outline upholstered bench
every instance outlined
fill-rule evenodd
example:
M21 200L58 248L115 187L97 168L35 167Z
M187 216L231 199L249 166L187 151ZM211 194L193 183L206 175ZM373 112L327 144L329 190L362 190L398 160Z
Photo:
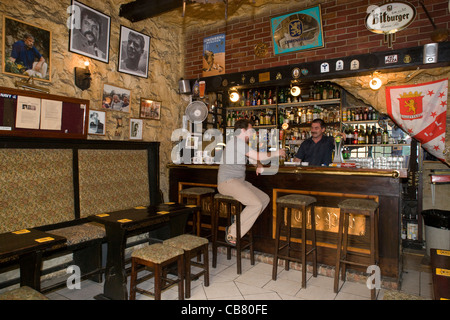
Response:
M103 225L90 222L56 229L46 230L49 233L65 237L67 239L66 246L58 251L73 252L73 263L79 267L83 278L88 278L94 281L98 282L102 281L101 275L103 270L102 267L102 244L106 237L106 233ZM62 282L42 289L43 292L47 292L62 285ZM49 256L55 254L55 252L49 252Z
M0 300L49 300L48 298L39 292L27 286L22 286L22 287L1 293L0 296Z

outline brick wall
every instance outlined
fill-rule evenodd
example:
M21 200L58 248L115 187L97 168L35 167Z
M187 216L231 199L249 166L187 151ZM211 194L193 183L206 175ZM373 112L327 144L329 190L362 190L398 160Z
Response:
M325 47L317 49L274 56L271 37L270 18L306 8L295 1L288 5L274 5L267 13L254 16L241 16L237 18L229 17L225 27L225 19L221 26L215 23L213 27L195 28L191 29L186 33L185 58L185 78L196 78L202 76L202 62L203 38L222 33L226 33L226 73L232 73L314 61L389 50L388 46L384 42L384 36L368 31L365 26L366 9L371 5L381 5L383 1L355 0L328 0L316 2L321 4ZM417 14L413 23L407 28L397 33L393 46L393 50L402 48L419 46L432 42L430 36L433 28L418 0L412 0L408 2L415 6ZM438 28L450 28L450 15L448 11L448 0L427 0L423 2ZM258 42L263 42L269 45L269 52L265 58L257 58L254 53L254 47ZM218 16L219 21L222 16Z

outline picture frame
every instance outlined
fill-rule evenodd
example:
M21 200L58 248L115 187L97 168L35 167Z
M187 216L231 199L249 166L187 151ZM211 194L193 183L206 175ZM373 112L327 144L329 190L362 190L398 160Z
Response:
M148 77L149 53L150 47L150 36L144 34L137 31L121 25L120 28L119 54L118 69L119 72L125 73L145 78Z
M35 80L51 82L51 65L52 35L51 31L22 21L8 16L3 16L3 34L2 49L3 54L2 69L3 73L15 76L27 78L31 77ZM20 54L25 50L28 45L32 46L35 57L33 62Z
M71 15L68 22L69 32L69 51L78 54L106 63L109 63L109 54L110 36L111 20L110 16L104 14L78 1L73 0L70 9Z
M105 135L106 133L106 112L98 110L89 110L88 133L89 134L101 135Z
M140 118L155 120L160 120L161 118L161 103L160 101L156 101L152 99L146 98L141 98L140 101Z
M318 5L313 7L276 17L271 18L271 33L273 46L275 55L313 49L324 47L324 39L321 12L321 7Z
M143 136L143 120L141 119L130 118L130 128L129 139L132 140L142 140Z
M115 86L114 85L105 83L103 88L102 101L102 108L107 110L111 110L129 113L131 108L130 103L131 105L131 90Z

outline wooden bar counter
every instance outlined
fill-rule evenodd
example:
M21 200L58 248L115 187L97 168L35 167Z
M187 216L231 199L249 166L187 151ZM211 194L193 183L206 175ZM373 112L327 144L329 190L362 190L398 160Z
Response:
M272 175L256 175L254 167L248 165L246 179L265 192L271 197L271 202L258 219L254 226L255 250L265 253L272 254L274 249L274 228L276 208L276 198L282 195L290 193L297 193L311 195L317 198L316 209L316 222L318 249L318 263L334 267L335 263L339 209L337 204L341 201L348 198L360 198L373 199L379 203L379 236L380 266L382 277L391 281L398 282L400 275L400 229L401 225L400 210L402 178L406 176L406 171L390 170L346 168L326 167L300 167L290 166L280 167L277 173ZM216 187L218 165L182 165L169 164L169 193L170 201L177 201L179 190L192 186L205 186ZM369 225L362 216L354 216L350 225L350 250L364 252L367 247ZM300 225L299 215L294 214L292 223Z

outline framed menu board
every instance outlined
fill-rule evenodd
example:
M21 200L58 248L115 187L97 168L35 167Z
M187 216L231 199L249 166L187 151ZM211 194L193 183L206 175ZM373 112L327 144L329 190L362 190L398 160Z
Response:
M0 87L0 135L8 135L32 137L70 138L75 139L86 139L87 135L89 107L89 100L85 100L36 92Z

